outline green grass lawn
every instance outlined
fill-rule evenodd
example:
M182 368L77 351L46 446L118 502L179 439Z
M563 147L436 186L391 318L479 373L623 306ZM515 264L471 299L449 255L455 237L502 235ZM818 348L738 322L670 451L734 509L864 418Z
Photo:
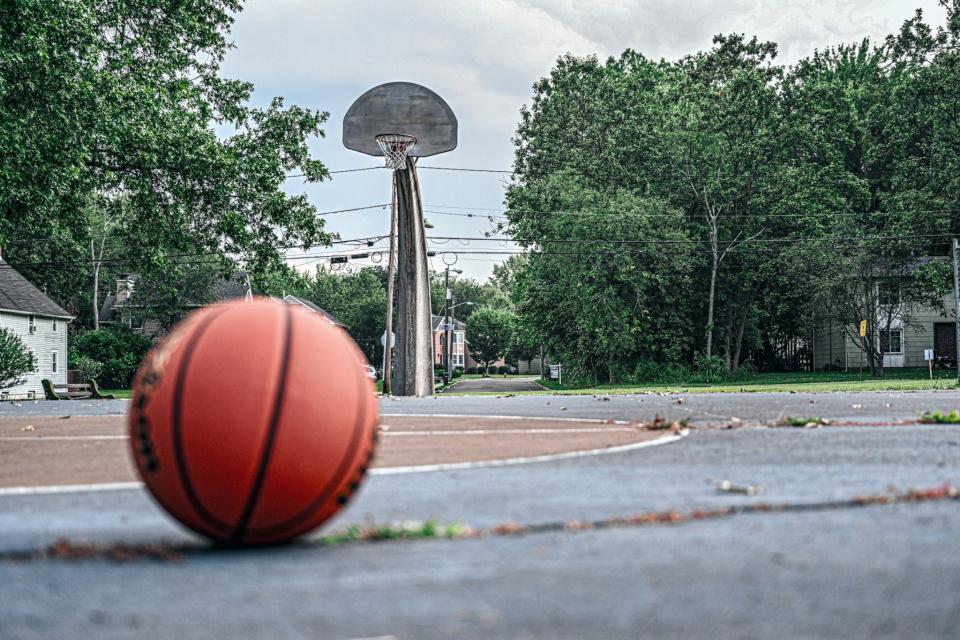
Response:
M887 369L884 378L871 378L867 372L862 377L856 372L808 372L759 374L748 379L718 384L684 384L604 385L591 386L582 384L570 384L558 385L555 381L539 380L540 384L555 393L581 394L604 393L614 394L627 393L662 392L686 393L697 392L786 392L795 391L818 392L948 389L958 389L955 370L934 370L934 380L929 380L927 369Z
M129 399L131 396L131 389L101 389L101 392L106 395L114 395L118 399Z

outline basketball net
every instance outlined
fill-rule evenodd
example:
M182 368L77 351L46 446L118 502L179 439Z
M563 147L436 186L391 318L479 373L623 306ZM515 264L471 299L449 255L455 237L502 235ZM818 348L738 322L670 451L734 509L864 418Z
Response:
M381 134L376 136L376 141L383 153L386 166L394 170L406 169L406 162L409 150L416 144L417 140L415 137L403 134Z

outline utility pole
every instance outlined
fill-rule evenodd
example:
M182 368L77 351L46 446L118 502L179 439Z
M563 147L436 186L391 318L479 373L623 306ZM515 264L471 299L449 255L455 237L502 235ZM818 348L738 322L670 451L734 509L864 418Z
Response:
M445 321L445 332L444 334L445 338L444 351L446 370L446 384L450 384L452 377L452 370L450 362L452 351L450 347L451 338L452 336L450 314L452 303L452 293L449 282L450 270L449 264L445 271Z
M960 384L960 270L958 270L958 251L960 251L960 241L954 237L952 245L952 256L954 283L954 287L955 303L954 307L955 315L955 328L957 379Z
M393 306L395 271L395 250L397 223L396 177L394 173L392 181L391 198L391 211L389 249L387 277L386 325L383 367L383 395L391 395L391 380L393 337Z

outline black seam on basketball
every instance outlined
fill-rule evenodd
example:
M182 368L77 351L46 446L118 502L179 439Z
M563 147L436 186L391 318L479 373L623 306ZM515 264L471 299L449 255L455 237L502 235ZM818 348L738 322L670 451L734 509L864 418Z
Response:
M213 314L197 327L184 348L184 352L177 374L172 400L172 432L178 479L192 507L201 520L214 529L228 532L232 529L229 524L222 521L210 513L203 504L192 485L183 444L182 431L182 403L187 371L194 352L203 334L224 311Z
M285 316L285 334L274 404L268 430L265 438L258 470L245 507L231 537L231 542L241 542L258 503L265 479L275 441L283 406L283 401L286 390L292 339L292 308L284 304Z
M283 531L300 525L326 503L337 487L343 482L342 477L343 473L356 455L361 444L360 437L367 418L366 406L367 396L361 391L359 397L358 418L355 423L348 446L348 453L343 456L339 465L331 479L316 498L297 514L285 521L274 526L257 529L251 529L247 532L252 536L274 536Z

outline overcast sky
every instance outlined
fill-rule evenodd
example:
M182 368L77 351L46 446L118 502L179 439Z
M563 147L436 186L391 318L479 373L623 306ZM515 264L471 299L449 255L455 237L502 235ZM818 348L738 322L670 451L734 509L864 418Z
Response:
M630 47L649 57L673 59L709 47L713 34L739 32L779 43L781 61L789 64L823 47L869 37L878 39L895 30L920 7L936 25L944 21L937 0L592 0L252 0L238 17L232 33L237 48L228 55L223 74L254 82L256 103L265 104L277 94L291 103L331 112L325 136L313 144L314 154L332 170L377 166L383 161L346 150L341 146L341 118L354 99L373 86L400 79L428 86L447 100L459 118L459 147L454 152L422 160L422 165L509 170L512 160L512 138L521 106L529 101L532 83L548 74L555 60L563 54L613 56ZM466 212L458 207L501 208L507 175L421 170L424 209ZM390 178L386 170L335 175L332 181L306 187L291 180L290 191L305 190L321 212L389 202ZM327 216L327 228L348 238L386 234L390 213L379 209ZM489 219L426 214L434 227L427 235L479 235L490 229ZM484 280L493 268L491 260L461 258L456 265L471 276Z

